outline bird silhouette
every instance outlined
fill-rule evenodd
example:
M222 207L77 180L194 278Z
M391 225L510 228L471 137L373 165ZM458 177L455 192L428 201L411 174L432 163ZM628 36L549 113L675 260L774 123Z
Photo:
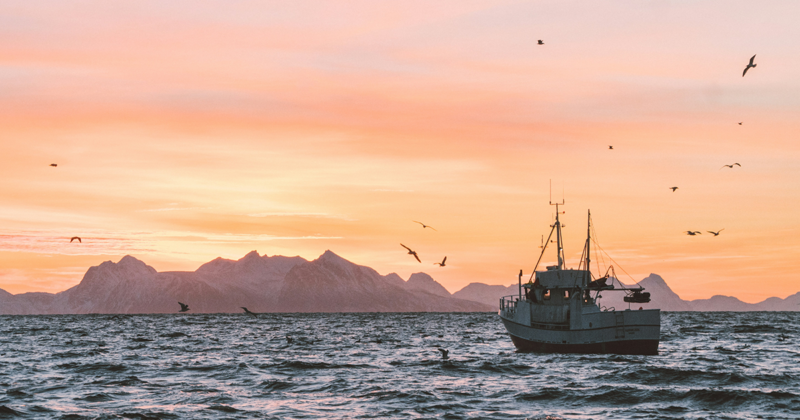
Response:
M441 352L442 358L442 360L447 360L449 359L448 352L449 354L449 350L441 348L437 348L438 351Z
M700 231L686 231L687 235L694 236L698 234L702 234L701 233Z
M75 236L70 239L70 243L71 243L75 240L78 240L79 243L82 243L82 241L80 237Z
M755 68L757 64L754 63L754 58L755 60L756 55L754 55L750 58L749 62L743 72L742 77L744 77L747 72L749 68Z
M181 307L180 311L178 312L185 312L189 310L189 306L186 304L179 302L178 302Z
M738 163L733 163L735 164L727 165L727 164L720 168L721 169L726 167L731 168L735 167L733 166L737 166L741 167L742 166Z
M543 40L538 40L537 44L540 45L544 45L544 44Z
M742 122L738 122L738 125L742 125L744 123Z
M668 189L672 189L673 193L674 192L679 188L676 186L675 187L671 187Z
M719 235L722 230L724 230L724 228L716 232L712 231L706 231L709 233L713 234L715 237Z
M421 263L421 261L416 252L412 250L406 246L402 244L399 244L403 247L408 250L408 254L413 255L417 261Z
M423 228L429 228L435 231L437 231L436 229L429 225L425 225L424 223L417 221L413 221L420 224L421 224Z
M613 150L613 145L609 145L609 149Z
M437 264L441 267L444 267L445 265L445 264L447 257L445 256L441 263L434 263L432 264Z
M48 166L55 167L57 167L57 164L56 163L52 163Z
M251 316L255 318L257 318L257 314L252 312L245 307L239 307L243 309L246 314Z

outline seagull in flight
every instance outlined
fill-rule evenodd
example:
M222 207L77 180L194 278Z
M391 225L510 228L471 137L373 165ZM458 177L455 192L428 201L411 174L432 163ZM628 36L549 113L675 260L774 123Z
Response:
M56 163L52 163L48 166L55 167L57 167L57 164Z
M421 261L418 256L417 253L406 246L402 244L399 244L403 247L408 250L408 254L413 255L417 261L421 263Z
M252 312L245 307L239 307L243 309L246 314L251 316L255 318L257 318L257 314Z
M738 122L738 125L742 125L744 123L742 122Z
M437 348L437 350L441 352L442 356L442 360L447 360L449 359L448 352L449 354L449 350L441 348Z
M673 193L674 192L679 188L676 186L675 187L671 187L668 189L672 189Z
M757 64L754 63L754 58L755 60L756 55L754 55L750 58L749 62L743 72L742 77L744 77L749 68L755 68Z
M181 310L178 312L185 312L189 310L189 306L186 304L179 302L178 302L181 307Z
M694 236L698 234L702 234L701 233L700 231L686 231L687 235Z
M714 236L715 237L719 235L722 230L724 230L724 228L716 232L712 231L706 231L709 233L713 234Z
M75 236L70 239L70 243L71 243L75 240L78 240L79 243L82 243L82 241L80 237L76 236Z
M444 267L445 265L445 264L447 257L445 256L441 263L434 263L432 264L437 264L441 267Z
M613 150L613 145L609 145L609 149Z
M436 229L429 225L425 225L424 223L418 221L414 221L415 223L419 223L424 228L429 228L435 231L437 231Z
M741 167L742 166L738 163L733 163L735 164L727 165L722 165L724 166L719 169L721 169L725 167L732 168L735 166L737 166Z
M541 40L538 40L537 44L540 45L544 45L544 44L543 40L539 39Z

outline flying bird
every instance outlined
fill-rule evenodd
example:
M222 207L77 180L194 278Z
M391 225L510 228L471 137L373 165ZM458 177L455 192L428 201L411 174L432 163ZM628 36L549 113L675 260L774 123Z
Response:
M445 256L441 263L434 263L432 264L437 264L441 267L444 267L445 265L445 264L447 257Z
M706 231L709 233L713 234L715 237L719 235L722 230L724 230L724 228L716 232L712 231Z
M727 165L722 165L724 166L719 169L721 169L725 167L732 168L735 166L737 166L741 167L742 166L738 163L733 163L735 164Z
M675 187L671 187L668 189L672 189L673 193L674 192L679 188L676 186Z
M449 354L449 350L441 348L437 348L437 350L441 352L443 361L444 360L448 360L449 359L448 352Z
M402 244L399 244L403 247L409 251L408 254L413 255L417 261L421 263L421 261L418 256L417 253L406 246Z
M55 167L57 167L57 164L56 163L52 163L48 166Z
M544 45L544 44L543 40L538 40L537 44L540 45Z
M413 221L420 224L421 224L423 228L429 228L435 231L436 231L436 229L429 225L425 225L424 223L417 221Z
M243 309L246 314L251 316L255 318L257 318L257 314L252 312L245 307L239 307Z
M80 237L75 236L70 239L70 243L71 243L75 240L78 240L79 243L82 243L82 241Z
M743 72L742 76L743 78L750 67L755 68L757 64L754 63L754 58L755 60L756 55L755 55L751 57L749 62Z
M612 149L613 151L613 145L609 145L609 149Z
M702 234L701 233L700 231L686 231L687 235L694 236L698 234Z
M189 306L186 304L179 302L178 302L181 307L181 310L178 312L185 312L189 310Z
M738 125L742 125L744 123L742 122L738 122Z

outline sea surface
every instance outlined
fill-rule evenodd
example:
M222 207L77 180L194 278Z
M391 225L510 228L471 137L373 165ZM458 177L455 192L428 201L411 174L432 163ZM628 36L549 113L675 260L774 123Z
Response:
M255 319L243 314L0 316L0 418L85 419L382 419L387 418L408 419L787 419L800 418L800 312L725 313L662 313L662 330L659 356L541 354L516 352L496 313L328 314L264 314ZM449 360L443 360L438 348L449 349Z

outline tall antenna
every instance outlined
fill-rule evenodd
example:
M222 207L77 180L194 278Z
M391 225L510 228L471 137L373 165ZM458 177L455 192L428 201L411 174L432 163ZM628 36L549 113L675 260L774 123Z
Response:
M550 195L549 204L558 206L559 205L564 205L565 201L564 198L564 194L562 190L562 202L560 203L553 203L552 200L552 178L550 181ZM558 212L558 207L557 209L557 214Z

